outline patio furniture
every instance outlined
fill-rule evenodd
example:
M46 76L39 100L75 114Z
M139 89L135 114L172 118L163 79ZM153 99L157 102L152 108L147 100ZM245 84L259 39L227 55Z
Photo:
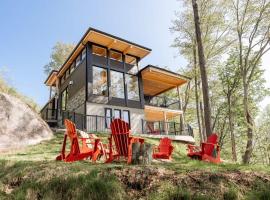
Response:
M171 159L172 151L173 153L173 148L171 139L167 138L167 137L160 139L160 144L153 149L153 155L152 155L154 159Z
M98 147L100 140L98 139L94 139L89 141L89 138L82 138L84 137L79 138L77 133L75 124L71 121L66 119L65 121L66 131L64 136L64 140L62 146L61 154L55 158L57 159L55 160L62 160L66 162L72 162L80 160L83 160L87 158L91 158L94 163L100 154L100 151ZM66 156L66 146L67 138L69 138L70 142L70 150L68 154ZM79 145L79 139L81 139L82 143L82 144L81 148ZM93 147L89 148L88 144L91 144L92 146Z
M217 134L211 134L207 139L207 141L201 143L201 146L189 145L188 146L188 152L187 154L190 158L195 159L202 160L214 163L220 163L220 148L218 144L218 138Z
M131 163L132 157L132 144L138 142L142 144L143 142L144 144L144 139L130 136L129 124L124 121L120 119L115 119L111 122L110 126L111 130L111 134L109 138L109 157L105 163L109 163L116 159L120 160L121 157L127 160L127 163Z

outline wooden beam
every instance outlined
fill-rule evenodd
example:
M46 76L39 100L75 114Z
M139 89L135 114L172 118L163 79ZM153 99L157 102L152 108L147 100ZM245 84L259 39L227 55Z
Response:
M112 47L117 41L115 39L106 47L109 49L113 48Z
M131 45L129 45L123 52L124 55L127 54L128 51L134 47Z

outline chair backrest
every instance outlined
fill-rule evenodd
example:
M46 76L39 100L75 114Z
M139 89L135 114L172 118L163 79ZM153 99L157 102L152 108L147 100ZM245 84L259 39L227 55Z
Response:
M172 143L171 139L170 139L166 137L164 139L163 137L160 141L160 143L158 147L160 152L166 153L170 153L172 147Z
M110 126L112 134L112 135L116 148L117 151L120 156L128 156L129 135L129 124L124 121L120 119L115 119L111 122Z
M218 138L217 134L214 133L210 135L207 139L207 143L211 143L209 144L207 144L205 145L203 150L204 154L211 156L212 156L213 152L215 148L215 144L219 143L218 142ZM212 144L214 145L211 145Z
M207 139L207 143L217 144L218 140L218 138L217 134L214 133L210 135Z
M76 152L80 152L79 146L77 133L76 132L76 128L75 124L71 121L67 119L65 119L66 133L70 140L71 144L71 152L75 153Z

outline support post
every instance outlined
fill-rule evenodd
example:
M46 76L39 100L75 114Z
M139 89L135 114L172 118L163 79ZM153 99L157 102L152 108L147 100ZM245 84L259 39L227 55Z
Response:
M168 130L167 117L165 110L163 113L164 121L164 131L167 136L168 134Z
M179 102L179 108L182 112L182 114L180 114L180 129L181 135L184 130L185 130L184 127L184 116L182 102L180 91L179 86L177 86L177 90Z

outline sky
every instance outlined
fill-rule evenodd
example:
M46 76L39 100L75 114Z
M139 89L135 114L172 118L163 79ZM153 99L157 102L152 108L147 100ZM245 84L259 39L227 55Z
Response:
M88 28L92 27L142 45L152 49L152 53L142 60L141 67L150 64L161 66L167 66L173 71L185 66L186 62L184 58L178 55L177 49L170 47L173 42L174 36L169 30L172 25L172 21L175 17L175 12L181 9L180 3L176 0L164 1L166 0L116 0L112 1L108 0L60 0L54 1L28 0L20 1L11 0L0 2L0 70L4 70L6 79L23 94L32 98L42 107L48 101L49 95L48 88L43 84L47 77L44 73L43 66L49 62L52 48L58 41L69 43L77 43ZM263 66L266 70L266 79L270 78L270 55L268 54L263 59ZM261 104L264 105L270 102L270 98L268 98ZM270 87L270 81L269 79L266 86Z

